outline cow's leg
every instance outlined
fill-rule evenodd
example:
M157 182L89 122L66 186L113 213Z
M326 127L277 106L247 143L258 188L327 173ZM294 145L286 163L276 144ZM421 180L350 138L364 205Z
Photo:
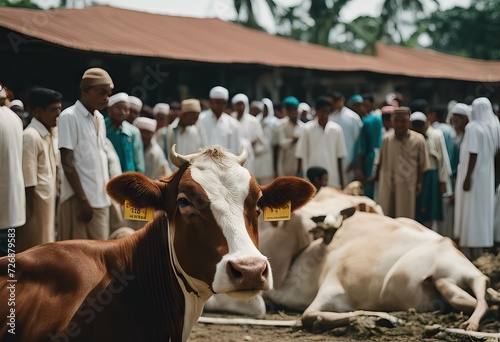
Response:
M380 318L388 320L393 324L397 324L400 319L385 312L365 311L337 312L317 311L307 309L302 316L302 325L308 330L316 332L320 332L330 330L339 327L347 326L358 317L362 316L366 316Z
M487 277L476 277L471 280L469 286L472 290L476 298L473 297L457 285L452 281L446 278L440 278L435 281L435 285L437 289L454 309L468 313L472 313L468 320L461 325L462 328L468 330L477 330L479 326L480 321L489 308L485 298L487 283Z
M307 330L314 331L326 331L337 327L348 326L356 317L363 316L373 316L386 319L395 324L399 320L395 317L383 312L361 311L348 311L352 309L346 300L345 291L340 284L330 284L326 286L322 286L314 300L311 304L305 311L302 316L302 324ZM337 312L340 310L345 312Z

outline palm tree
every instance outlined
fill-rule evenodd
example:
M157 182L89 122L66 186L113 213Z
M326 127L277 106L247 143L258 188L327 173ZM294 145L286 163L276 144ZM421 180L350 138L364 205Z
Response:
M403 12L411 12L414 16L416 20L418 16L425 15L423 0L384 0L380 17L381 23L381 29L377 38L380 40L384 40L393 41L395 36L398 36L399 43L403 43L405 41L401 32L402 21L400 19ZM439 4L438 0L431 0L437 5L439 10Z
M233 0L233 4L238 16L236 22L248 27L261 30L264 30L258 22L256 18L256 14L254 10L254 1L250 0ZM265 0L266 3L272 14L274 18L277 11L277 5L274 0ZM246 17L242 18L242 14L246 14Z
M340 10L351 0L334 0L332 5L330 6L331 1L325 0L311 0L311 4L309 10L309 14L315 23L313 27L311 27L308 33L309 37L308 41L312 43L328 46L330 42L329 39L331 30L340 24L339 17Z
M377 18L372 17L368 16L361 16L348 23L344 23L344 30L346 34L351 36L352 38L348 40L349 44L353 45L350 50L353 52L360 52L364 54L375 55L376 53L376 46L381 28L381 21ZM360 49L356 49L356 43L359 41L363 45Z

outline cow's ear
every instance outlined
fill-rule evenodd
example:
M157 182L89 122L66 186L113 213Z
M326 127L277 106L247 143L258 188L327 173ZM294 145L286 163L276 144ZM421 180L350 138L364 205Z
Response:
M142 208L151 207L157 209L164 209L165 203L163 203L163 195L166 185L166 183L151 180L143 174L136 172L126 172L110 180L106 186L106 190L108 194L113 200L122 205L126 199L136 208Z
M279 208L287 204L288 201L291 201L291 210L294 211L306 204L313 198L316 192L316 188L309 182L303 179L296 177L279 177L269 184L261 187L263 196L259 204L263 207Z

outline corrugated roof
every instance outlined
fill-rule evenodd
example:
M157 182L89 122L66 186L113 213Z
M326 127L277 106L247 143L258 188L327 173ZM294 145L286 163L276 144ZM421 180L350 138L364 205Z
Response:
M353 54L312 44L308 44L250 29L218 19L202 19L154 14L103 6L93 6L82 9L61 9L41 11L2 7L0 14L0 26L33 37L58 45L79 50L117 54L165 58L176 60L185 60L212 63L236 63L335 71L365 71L383 74L488 82L500 81L500 62L484 61L457 57L426 50L418 50L378 44L376 57Z

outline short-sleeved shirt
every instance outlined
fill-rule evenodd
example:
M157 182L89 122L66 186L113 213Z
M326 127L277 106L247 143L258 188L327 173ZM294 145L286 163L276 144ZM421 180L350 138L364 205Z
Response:
M19 233L19 240L20 250L25 249L40 244L54 241L54 231L55 209L57 190L57 177L56 154L54 148L53 137L44 125L34 117L23 133L23 172L25 187L34 187L33 198L28 199L33 203L31 211L27 211L26 223L23 228Z
M242 150L242 128L240 123L229 115L223 112L219 119L210 109L200 113L196 126L200 134L202 145L205 147L213 145L220 145L236 155L240 154Z
M107 156L105 149L106 129L104 119L101 113L96 110L92 115L79 100L74 105L69 107L62 112L58 120L59 142L59 149L65 148L73 151L73 162L80 179L81 185L92 208L103 208L110 205L110 201L105 191L105 186L109 180L109 176ZM74 191L65 176L63 178L61 192L61 201L65 201L74 195Z
M338 166L338 159L345 158L346 154L346 150L342 128L337 124L331 121L327 122L325 128L321 127L316 119L308 122L304 125L304 129L297 143L296 157L302 159L302 163L304 174L308 168L317 166L324 167L328 172L328 186L333 186L339 188L341 187Z
M121 127L117 130L113 125L110 117L109 116L105 119L106 127L106 133L107 137L112 143L115 150L119 157L121 166L123 172L130 171L135 171L144 173L144 155L142 142L142 138L137 135L136 127L125 121L122 122Z
M23 126L22 122L18 115L8 108L4 106L0 106L0 229L4 229L14 227L19 227L25 223L25 199L24 182L22 172Z

